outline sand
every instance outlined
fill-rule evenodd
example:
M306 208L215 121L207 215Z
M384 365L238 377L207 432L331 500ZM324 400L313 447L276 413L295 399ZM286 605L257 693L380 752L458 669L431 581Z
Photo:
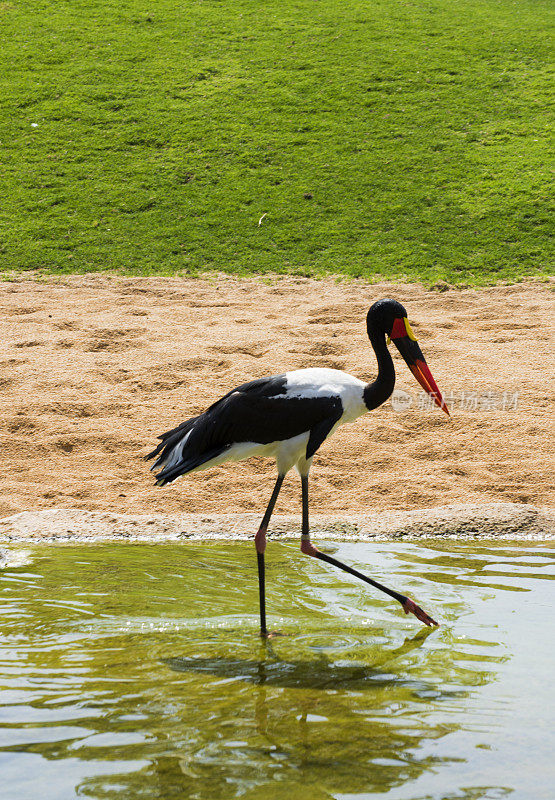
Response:
M432 372L451 409L451 421L437 408L422 407L421 390L395 349L398 399L341 429L318 451L311 474L311 507L315 513L378 524L387 512L466 506L476 508L499 503L554 510L553 466L555 345L553 303L555 282L532 282L477 290L440 287L432 291L417 285L286 278L241 280L219 275L203 279L117 277L90 275L35 280L15 279L1 283L0 391L2 406L2 458L0 516L55 509L157 517L188 514L246 514L241 524L250 525L262 514L274 484L276 466L269 460L255 459L196 474L164 489L157 489L143 457L154 445L158 434L200 411L235 385L254 378L311 365L343 369L365 380L374 378L377 364L365 334L365 314L372 301L388 295L403 302ZM275 512L297 516L300 511L300 485L295 472L286 478Z

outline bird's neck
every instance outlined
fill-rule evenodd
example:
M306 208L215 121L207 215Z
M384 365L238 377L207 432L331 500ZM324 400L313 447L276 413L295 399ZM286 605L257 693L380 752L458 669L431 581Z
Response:
M386 401L391 395L393 391L395 383L395 373L393 361L385 340L385 334L381 333L376 335L370 335L370 341L376 355L378 366L378 375L375 381L366 385L363 394L364 402L369 411L376 408Z

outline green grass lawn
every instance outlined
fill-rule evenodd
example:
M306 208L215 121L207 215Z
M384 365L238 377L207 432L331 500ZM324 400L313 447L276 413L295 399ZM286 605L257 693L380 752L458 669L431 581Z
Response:
M0 3L1 66L0 77L0 269L66 272L109 270L145 274L196 273L204 269L234 272L326 274L479 284L545 274L549 271L549 139L552 123L549 114L550 3L545 0L422 0L264 0L143 0L14 0Z

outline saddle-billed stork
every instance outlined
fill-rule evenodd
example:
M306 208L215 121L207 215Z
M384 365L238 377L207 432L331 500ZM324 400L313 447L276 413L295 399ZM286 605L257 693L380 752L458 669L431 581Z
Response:
M392 341L420 384L442 410L450 414L429 369L408 321L406 309L393 299L382 299L373 304L367 313L367 333L378 362L378 377L368 384L345 372L327 368L309 368L251 381L235 388L198 416L190 419L160 436L161 442L146 458L158 457L152 469L157 470L156 481L158 486L163 486L186 474L210 468L228 461L237 461L257 455L276 458L278 475L272 495L255 538L258 565L261 636L267 636L265 605L265 573L264 556L268 525L285 475L294 466L301 476L302 498L301 551L340 568L386 593L401 603L406 614L411 613L428 626L439 624L409 598L381 584L317 549L310 541L308 507L308 475L315 453L325 440L341 425L352 421L385 402L393 392L395 380L394 366L387 344Z

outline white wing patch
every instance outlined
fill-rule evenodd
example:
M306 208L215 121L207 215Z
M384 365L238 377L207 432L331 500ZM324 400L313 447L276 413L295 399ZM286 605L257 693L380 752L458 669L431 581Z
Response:
M353 376L340 370L325 368L307 368L286 373L286 396L303 398L336 397L340 399L344 410L339 424L352 421L362 415L368 410L364 402L363 395L365 383Z

